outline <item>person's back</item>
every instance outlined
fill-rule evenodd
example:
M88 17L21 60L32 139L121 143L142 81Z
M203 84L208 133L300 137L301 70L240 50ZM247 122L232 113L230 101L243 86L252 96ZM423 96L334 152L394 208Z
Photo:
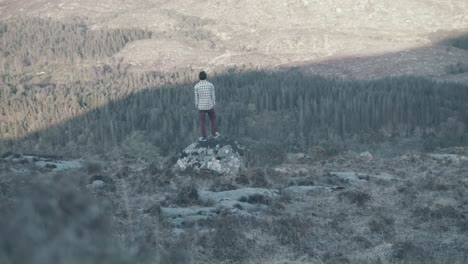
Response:
M200 80L195 86L195 103L198 109L201 110L207 110L212 109L215 105L215 95L214 88L213 84L206 80Z
M215 92L213 84L206 80L207 76L203 70L199 75L200 81L196 84L194 88L195 96L195 104L199 112L199 116L201 127L202 136L201 140L206 138L206 124L205 117L207 113L210 119L211 129L212 136L216 136L220 134L216 132L216 122L214 106L216 105L216 101Z

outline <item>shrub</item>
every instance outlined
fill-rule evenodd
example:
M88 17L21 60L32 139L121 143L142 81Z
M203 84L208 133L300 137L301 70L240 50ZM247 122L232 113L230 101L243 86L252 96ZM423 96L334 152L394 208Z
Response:
M216 220L214 224L214 231L202 236L200 242L204 248L210 248L212 251L213 257L221 262L236 263L241 263L250 257L256 245L255 241L247 237L243 231L245 228L245 223L247 219L240 219L229 217L225 217ZM243 226L239 225L242 221Z
M350 191L345 191L338 194L338 197L341 202L343 199L347 199L350 202L359 206L364 206L365 204L371 200L371 196L368 194L364 192L356 190L348 190Z
M240 202L244 202L252 204L263 204L268 205L272 203L271 199L263 195L259 194L255 194L247 197L241 197Z
M85 165L85 168L88 174L94 174L102 172L103 168L103 167L102 163L94 161L87 161Z
M286 216L275 219L272 224L272 229L273 233L281 244L290 246L297 252L303 253L312 254L313 245L310 243L314 241L314 223L312 220L302 216Z
M16 201L9 210L1 213L0 224L0 262L6 264L38 263L36 264L65 263L73 264L78 263L130 263L129 258L120 252L121 248L114 241L110 231L110 219L100 203L84 193L68 182L61 182L55 180L51 183L29 182L22 182L22 192L18 195L18 188L14 193L15 197L11 197Z
M392 256L394 260L398 263L432 263L433 258L429 252L418 246L413 244L414 243L407 241L402 242L398 242L393 244L392 248L393 252Z
M456 39L452 41L452 46L462 49L468 50L468 36L461 36L463 37L456 38Z
M460 62L455 63L457 64L451 64L446 66L445 68L445 72L448 74L459 74L468 72L468 64Z
M372 233L381 235L386 239L388 239L394 237L395 233L394 223L394 219L390 217L382 215L381 216L380 214L375 216L368 222L369 228Z
M200 203L198 191L196 187L197 186L195 186L191 185L182 187L180 191L175 198L173 202L177 205L180 206L189 206L193 205L198 204Z
M219 179L218 179L214 181L209 190L215 192L219 192L232 190L236 190L238 188L230 182L223 182Z
M259 166L269 166L281 164L284 160L286 156L285 147L281 143L273 141L266 140L262 140L254 143L250 146L250 152L248 158L250 165Z

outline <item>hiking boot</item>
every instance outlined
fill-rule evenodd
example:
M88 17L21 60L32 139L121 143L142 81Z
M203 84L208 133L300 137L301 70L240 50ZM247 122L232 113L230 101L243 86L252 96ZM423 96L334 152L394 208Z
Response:
M207 137L201 137L200 136L199 141L206 141L207 139Z
M218 138L220 135L220 133L216 132L214 136L211 137L215 138Z

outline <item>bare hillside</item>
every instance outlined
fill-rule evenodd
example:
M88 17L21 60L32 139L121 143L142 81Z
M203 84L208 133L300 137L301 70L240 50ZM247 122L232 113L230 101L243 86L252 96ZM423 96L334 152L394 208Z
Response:
M159 34L158 38L131 43L128 47L114 56L141 69L171 70L175 68L198 67L208 68L223 65L249 65L253 67L271 67L281 65L295 65L300 62L314 63L330 59L379 55L420 48L430 48L434 43L432 38L436 32L468 32L468 3L464 1L450 0L442 2L431 0L402 0L392 1L386 0L337 1L287 0L278 2L253 0L231 1L195 1L191 0L155 1L140 0L131 2L116 0L91 1L87 0L70 1L20 0L2 0L0 4L0 16L4 18L21 15L48 17L56 19L64 19L76 16L85 17L92 28L111 28L134 27L147 28ZM459 52L446 52L441 62L451 63L459 58ZM394 68L382 63L376 67L383 67L383 74L398 75ZM395 56L393 64L406 63L404 56ZM427 69L419 70L421 63L413 66L420 75L427 75ZM369 68L364 67L364 78L376 65ZM444 71L430 75L444 76ZM424 57L431 54L431 50L426 50ZM417 61L420 53L415 53ZM325 74L334 74L333 70ZM437 66L430 71L441 67Z

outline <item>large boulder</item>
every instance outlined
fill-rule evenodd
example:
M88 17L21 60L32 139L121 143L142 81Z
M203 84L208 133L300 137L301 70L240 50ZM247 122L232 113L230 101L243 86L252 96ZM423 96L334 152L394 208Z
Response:
M176 166L183 171L189 169L196 170L194 171L207 170L222 174L236 174L247 165L244 155L245 151L243 146L236 141L222 136L215 137L210 137L205 140L198 140L190 145L180 153Z

